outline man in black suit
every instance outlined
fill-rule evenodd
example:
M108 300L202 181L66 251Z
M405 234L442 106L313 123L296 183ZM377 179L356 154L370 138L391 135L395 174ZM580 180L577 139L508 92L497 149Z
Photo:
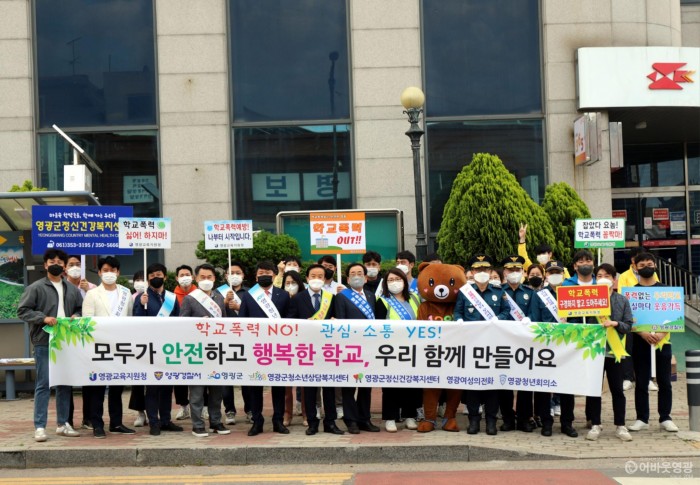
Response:
M277 271L276 265L270 261L262 261L256 265L256 278L257 284L246 293L240 294L241 302L237 317L246 318L288 318L290 299L288 292L273 286L273 279ZM263 432L264 417L262 416L263 402L263 386L250 386L250 406L252 414L252 426L248 432L248 436L254 436ZM289 430L283 423L283 418L285 407L285 387L271 386L273 409L273 431L283 434L289 434Z
M323 290L325 269L321 264L314 264L307 268L306 273L308 289L300 292L291 300L289 318L294 318L316 320L330 319L334 317L334 297L332 293ZM323 387L322 393L325 413L324 418L324 432L341 435L345 432L340 430L335 423L337 416L335 405L335 387ZM304 401L309 425L306 431L306 435L314 435L318 433L319 420L316 415L317 403L317 387L305 387L304 392Z
M373 293L364 289L367 278L367 268L359 262L350 264L347 269L346 276L350 287L337 294L335 298L335 313L337 319L364 319L375 320L374 311L376 299ZM380 428L371 423L371 416L370 412L372 387L362 387L357 389L357 399L355 396L356 388L343 386L342 391L344 421L350 434L359 434L360 430L372 432L379 432Z

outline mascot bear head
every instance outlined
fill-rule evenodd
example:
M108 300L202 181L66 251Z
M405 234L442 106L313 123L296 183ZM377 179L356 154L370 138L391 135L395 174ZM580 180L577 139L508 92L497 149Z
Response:
M424 263L419 264L419 272L417 280L417 285L420 296L424 301L420 304L418 319L423 320L451 320L459 291L467 282L463 266L438 263Z

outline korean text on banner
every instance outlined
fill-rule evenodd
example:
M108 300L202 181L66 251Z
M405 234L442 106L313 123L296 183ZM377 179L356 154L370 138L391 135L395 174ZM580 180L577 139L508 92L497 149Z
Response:
M625 248L625 220L621 218L615 218L613 219L576 219L575 224L575 234L574 248Z
M119 246L119 218L130 218L133 214L133 208L129 206L49 206L33 205L32 210L32 254L42 254L48 249L59 249L71 254L94 255L112 254L121 255L132 255L132 248Z
M311 212L310 217L311 254L353 254L364 253L366 249L365 224L365 212Z
M557 304L559 316L564 318L609 315L610 311L609 288L605 285L588 285L584 286L561 286L557 287Z
M685 332L685 300L683 287L672 287L654 286L652 287L624 287L621 293L629 299L634 319L633 330L639 332Z
M204 221L204 227L205 249L209 250L218 249L248 249L253 248L253 237L252 220L218 220L214 221Z
M453 388L458 389L514 389L600 396L606 340L605 327L588 324L585 338L577 325L540 323L516 324L511 321L483 322L443 322L439 325L425 321L376 321L340 320L318 321L284 319L144 318L87 317L73 320L61 318L57 326L45 328L50 332L50 385L194 384L221 385Z
M134 249L169 249L171 246L171 218L119 218L119 246Z

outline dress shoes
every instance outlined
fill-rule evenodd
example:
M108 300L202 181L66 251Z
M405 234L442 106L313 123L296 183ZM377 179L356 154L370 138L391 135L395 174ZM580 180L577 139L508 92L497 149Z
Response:
M120 426L110 426L109 429L110 433L129 434L135 434L136 432L135 430L128 428L123 425L118 425Z
M307 436L311 436L317 434L318 432L318 425L311 425L306 429L305 433Z
M498 430L497 429L496 421L488 421L487 419L486 426L486 434L489 435L497 435Z
M467 434L474 435L474 434L478 434L480 430L480 420L478 419L470 419L469 424L467 431Z
M182 432L184 428L180 426L175 424L171 421L166 424L161 426L161 430L163 431L176 432Z
M360 429L356 423L351 423L347 425L348 433L351 434L358 434L360 433Z
M340 429L335 423L328 425L324 425L324 433L328 433L338 435L344 435L345 433L344 431Z
M360 430L370 432L380 432L380 428L369 421L362 423L358 423L357 426Z
M289 434L290 432L288 428L281 422L273 422L273 431L277 433L284 434Z
M550 437L552 436L552 425L544 424L542 427L541 431L541 435L543 436Z
M574 429L572 425L564 425L562 424L561 428L561 432L566 435L572 438L574 438L578 437L578 432Z
M512 431L516 429L515 423L511 421L508 422L504 421L502 425L500 427L500 431L504 432L508 432Z
M252 437L262 433L263 431L263 427L262 423L253 423L247 434Z
M525 421L523 422L518 422L516 426L516 429L520 431L530 433L534 431L535 427L534 422Z

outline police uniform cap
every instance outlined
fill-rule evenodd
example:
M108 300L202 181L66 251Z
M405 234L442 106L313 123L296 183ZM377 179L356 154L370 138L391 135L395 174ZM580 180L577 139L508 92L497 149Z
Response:
M501 266L505 269L521 268L525 265L525 260L523 257L516 254L511 254L501 261Z
M470 268L489 267L493 267L493 260L487 255L481 253L475 255L469 260L468 265Z
M555 260L551 260L546 264L545 268L545 272L549 272L551 270L558 270L562 272L564 271L564 265L559 261Z

